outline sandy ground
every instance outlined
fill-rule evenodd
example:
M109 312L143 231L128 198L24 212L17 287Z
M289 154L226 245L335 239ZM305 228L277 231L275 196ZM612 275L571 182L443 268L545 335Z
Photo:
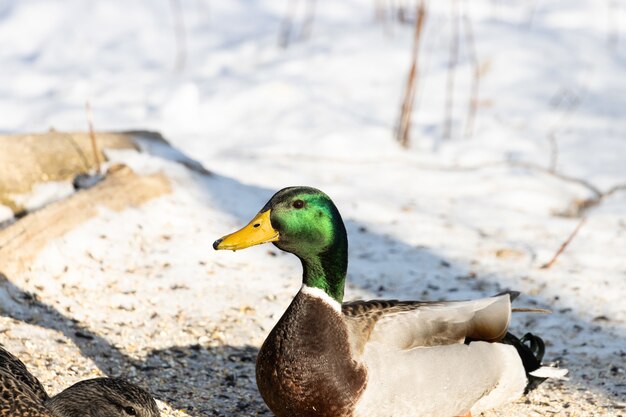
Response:
M2 343L25 361L52 394L80 379L101 375L121 375L146 386L161 401L165 416L245 416L270 415L256 389L254 378L255 357L263 340L299 287L299 264L270 245L238 253L214 253L210 246L214 239L238 226L270 196L272 191L243 184L225 176L196 174L176 164L148 156L126 155L124 159L149 173L159 168L173 178L174 194L119 213L103 210L101 215L47 246L27 273L4 281L1 288L2 304ZM529 396L505 408L484 414L488 416L622 416L626 391L623 336L611 317L603 316L590 320L562 305L552 297L543 299L540 288L534 296L523 296L519 305L547 307L555 311L548 317L520 313L514 317L513 329L519 333L532 330L547 340L546 360L570 369L570 381L547 382ZM477 258L465 264L457 258L436 255L435 246L409 245L393 238L393 229L404 222L396 218L386 234L384 225L361 223L348 215L347 221L351 242L351 271L347 298L389 297L451 299L490 294L508 287L507 268L496 268ZM519 254L499 255L519 269ZM443 218L442 225L432 224L427 228L454 228L451 218ZM520 275L537 275L536 267L527 267ZM543 284L532 281L530 286L521 279L522 290ZM479 254L491 241L482 237ZM559 268L567 267L568 257L564 256Z

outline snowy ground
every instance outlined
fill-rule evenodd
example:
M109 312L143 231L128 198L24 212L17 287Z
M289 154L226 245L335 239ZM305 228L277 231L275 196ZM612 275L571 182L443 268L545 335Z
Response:
M545 384L530 397L489 416L614 416L626 414L626 191L615 192L590 211L578 235L552 268L540 270L581 219L561 216L576 201L594 196L588 187L523 165L551 166L552 137L557 145L555 168L563 176L585 180L601 191L626 183L626 33L626 6L617 1L571 0L544 2L483 0L457 3L472 19L478 60L490 68L481 79L480 106L473 139L462 138L472 72L465 44L461 44L456 80L453 140L441 140L450 35L450 2L429 1L412 150L401 150L391 139L409 63L412 28L389 18L377 22L372 1L318 2L310 38L299 39L307 2L296 1L293 41L286 50L278 45L279 31L287 1L182 1L186 31L187 58L183 71L175 71L174 21L169 2L5 0L0 7L0 132L85 128L84 100L91 100L97 129L145 128L161 131L173 144L216 174L207 177L161 159L119 152L112 156L144 172L165 171L174 182L174 194L121 213L107 212L49 245L28 273L4 283L0 342L22 357L51 392L92 374L121 374L147 385L169 407L166 415L269 416L254 386L254 357L262 341L299 286L299 265L269 245L236 253L213 253L211 242L247 221L279 187L301 184L319 187L333 197L348 225L351 259L348 298L373 297L452 299L482 296L510 288L525 292L518 304L552 308L552 316L518 314L512 328L519 333L531 331L549 341L546 358L570 369L570 381Z

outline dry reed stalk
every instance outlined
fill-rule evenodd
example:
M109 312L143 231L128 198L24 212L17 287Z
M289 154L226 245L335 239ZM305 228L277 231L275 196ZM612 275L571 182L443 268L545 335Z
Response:
M450 0L451 8L452 36L450 45L448 66L446 88L446 96L444 114L443 130L442 139L451 139L452 133L452 122L454 102L454 85L456 68L458 63L459 47L459 21L458 0Z
M414 101L416 93L417 81L419 79L418 66L418 62L419 50L426 13L425 3L421 0L417 7L417 13L415 23L415 28L412 51L412 61L405 89L403 102L401 107L401 111L397 127L396 139L403 147L408 148L410 143L410 127Z
M97 172L98 174L102 174L101 167L101 162L100 153L97 144L96 137L93 124L93 116L91 106L89 101L86 101L85 106L89 132L93 154Z

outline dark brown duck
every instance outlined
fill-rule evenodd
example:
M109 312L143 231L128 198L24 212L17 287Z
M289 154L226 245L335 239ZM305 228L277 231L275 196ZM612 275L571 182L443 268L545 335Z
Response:
M0 417L127 417L131 416L144 417L161 417L155 401L147 391L133 384L119 378L98 378L81 381L71 386L53 397L49 397L42 385L28 370L22 361L0 346Z

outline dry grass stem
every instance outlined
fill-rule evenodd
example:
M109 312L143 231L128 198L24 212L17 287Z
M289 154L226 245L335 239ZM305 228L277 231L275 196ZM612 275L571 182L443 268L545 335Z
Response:
M541 266L540 269L549 269L555 263L558 258L565 250L575 237L582 226L586 221L586 217L582 217L576 227L573 231L568 237L561 245L557 251L549 261Z
M92 149L97 172L98 174L102 174L101 167L101 163L100 152L97 145L96 137L94 128L93 123L93 116L91 106L89 100L85 104L86 113L88 124L89 134L91 142Z
M410 130L411 120L415 98L418 78L419 80L418 64L419 50L426 13L424 1L422 0L418 5L415 23L415 27L412 51L411 65L405 89L403 102L401 107L401 111L397 127L396 138L403 147L409 147L410 141Z

